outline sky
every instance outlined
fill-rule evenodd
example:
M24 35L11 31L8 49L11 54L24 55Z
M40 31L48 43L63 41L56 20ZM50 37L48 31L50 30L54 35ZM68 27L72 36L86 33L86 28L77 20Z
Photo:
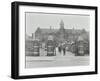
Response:
M52 30L53 29L59 29L60 27L60 23L62 19L64 23L64 28L67 29L73 29L71 28L78 29L83 29L83 28L88 31L89 31L90 21L90 16L89 15L85 15L71 14L57 14L43 13L36 13L32 12L34 13L27 12L25 13L26 21L25 19L26 25L26 34L29 35L30 35L35 32L38 27L43 28L48 28L49 29L51 25Z

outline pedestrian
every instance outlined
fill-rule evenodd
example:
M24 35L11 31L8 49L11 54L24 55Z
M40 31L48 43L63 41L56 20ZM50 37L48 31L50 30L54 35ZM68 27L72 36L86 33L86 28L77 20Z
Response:
M58 53L58 47L55 47L55 57Z
M59 46L58 49L61 54L61 46Z
M63 55L67 54L66 53L66 51L64 47L63 49Z

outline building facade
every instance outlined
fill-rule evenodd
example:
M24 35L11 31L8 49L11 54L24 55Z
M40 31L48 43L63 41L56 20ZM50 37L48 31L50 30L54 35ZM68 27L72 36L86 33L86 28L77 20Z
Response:
M80 55L89 54L89 32L88 32L84 29L73 29L75 28L70 29L66 29L64 28L68 28L64 26L64 24L63 20L61 20L59 29L52 29L51 27L49 28L42 28L38 27L34 34L31 35L33 36L29 36L26 34L25 46L26 54L27 55L37 55L37 56L41 55L42 53L40 54L40 51L41 49L47 51L47 55L50 56L54 56L55 54L54 55L54 50L56 47L60 48L58 47L62 47L62 49L66 49L64 50L69 51L77 55ZM34 46L34 42L36 39L39 44L37 45L37 43L35 43L36 45L35 44ZM48 42L50 41L52 40L52 42Z
M52 36L56 42L61 43L67 41L77 41L77 40L79 36L84 34L84 37L87 38L88 41L88 36L89 36L88 32L84 29L81 30L77 29L72 28L74 29L66 29L64 28L68 28L64 26L64 24L63 20L61 20L59 29L52 29L51 27L47 29L45 28L43 29L39 27L37 29L35 32L35 38L40 40L42 42L46 42L49 36Z

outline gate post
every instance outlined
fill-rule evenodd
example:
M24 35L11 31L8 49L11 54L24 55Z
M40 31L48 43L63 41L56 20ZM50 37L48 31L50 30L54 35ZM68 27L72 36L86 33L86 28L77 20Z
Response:
M40 44L38 40L34 40L33 43L33 56L39 56L40 54Z
M54 47L54 41L52 40L48 40L47 43L47 56L55 56Z
M84 45L84 41L78 41L77 44L77 51L76 56L84 56L85 54L85 52L84 47L85 49Z

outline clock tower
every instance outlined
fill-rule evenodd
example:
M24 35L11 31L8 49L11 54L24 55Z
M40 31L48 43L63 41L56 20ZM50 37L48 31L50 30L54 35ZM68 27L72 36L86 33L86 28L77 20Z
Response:
M64 24L63 20L61 20L60 25L59 33L59 37L61 41L61 42L65 41L65 33Z

